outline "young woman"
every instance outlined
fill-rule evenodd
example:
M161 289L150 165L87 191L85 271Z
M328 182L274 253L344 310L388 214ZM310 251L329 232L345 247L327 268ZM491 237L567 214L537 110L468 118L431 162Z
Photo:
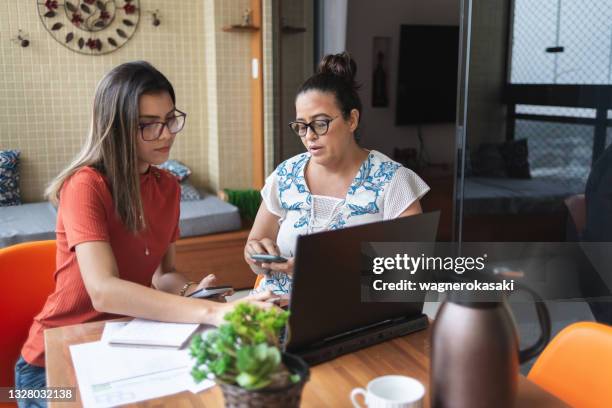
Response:
M174 88L164 76L147 62L130 62L114 68L98 84L93 105L93 118L88 138L80 154L50 185L47 191L48 197L59 206L57 224L56 286L40 313L36 316L16 367L16 386L37 388L45 385L43 333L45 329L123 315L163 321L218 324L234 304L187 298L188 294L213 282L215 277L211 274L198 283L190 282L175 269L175 242L178 238L180 188L175 178L168 173L153 166L166 161L177 134L184 126L186 114L177 109ZM268 293L245 299L268 308L270 303L265 303Z
M280 164L268 178L262 191L263 202L260 207L244 251L245 259L256 273L265 275L265 279L260 279L255 293L268 289L279 295L290 294L296 240L299 235L417 214L422 212L419 199L430 189L415 173L376 151L368 151L357 144L355 133L359 124L362 107L355 82L356 64L347 53L324 56L317 73L304 82L298 92L295 103L297 119L289 125L306 147L307 152L293 157ZM250 256L259 253L277 255L289 258L286 263L263 263L254 261Z

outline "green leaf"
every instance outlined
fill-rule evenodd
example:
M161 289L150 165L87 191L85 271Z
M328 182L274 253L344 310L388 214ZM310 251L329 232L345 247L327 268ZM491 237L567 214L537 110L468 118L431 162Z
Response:
M277 371L278 365L272 360L266 360L256 367L254 372L250 373L255 375L259 378L264 379L269 379L273 373Z
M247 389L251 389L258 381L258 378L245 372L243 372L236 377L236 383L240 386Z
M259 389L264 388L270 384L271 382L271 380L269 378L265 379L262 378L251 386L249 389L251 390L255 390Z
M195 381L199 383L205 379L206 379L207 375L202 371L194 367L191 372L191 374Z
M237 362L236 366L240 372L250 372L254 371L258 363L255 356L256 354L255 349L250 346L248 347L244 347L238 350L237 355Z
M269 354L271 354L271 360L275 363L273 364L278 365L280 364L282 360L282 356L280 351L278 348L274 347L270 347L269 350Z
M264 332L256 332L253 339L255 343L260 343L266 341L267 337Z
M269 347L265 344L264 343L257 345L254 349L254 358L260 361L263 361L267 359L268 355L268 349Z

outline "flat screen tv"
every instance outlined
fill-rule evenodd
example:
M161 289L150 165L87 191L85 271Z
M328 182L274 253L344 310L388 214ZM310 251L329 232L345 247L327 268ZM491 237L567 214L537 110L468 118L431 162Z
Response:
M456 104L458 65L459 37L459 26L401 25L396 114L396 125L410 125L430 123L441 123L454 122L456 118Z

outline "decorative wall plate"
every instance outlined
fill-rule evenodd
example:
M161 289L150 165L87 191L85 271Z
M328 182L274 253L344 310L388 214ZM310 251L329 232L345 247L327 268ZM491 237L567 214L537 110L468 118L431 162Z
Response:
M37 0L38 12L42 23L54 39L69 49L76 52L89 55L100 55L112 52L123 46L134 35L140 19L140 13L139 0Z

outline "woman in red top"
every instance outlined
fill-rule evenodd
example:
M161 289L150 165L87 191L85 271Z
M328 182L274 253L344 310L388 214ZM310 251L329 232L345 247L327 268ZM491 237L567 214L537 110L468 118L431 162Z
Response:
M218 324L234 304L187 298L189 293L212 284L215 276L208 275L199 284L190 282L175 269L175 241L178 237L180 189L175 177L153 166L166 161L177 133L183 128L186 115L176 108L173 87L162 74L147 62L132 62L118 66L108 73L98 85L94 99L92 124L87 140L80 154L49 186L47 194L52 201L59 204L57 226L56 287L40 313L36 316L16 367L16 387L44 387L44 329L107 318L113 315L124 315L161 321ZM268 293L245 299L269 308Z

